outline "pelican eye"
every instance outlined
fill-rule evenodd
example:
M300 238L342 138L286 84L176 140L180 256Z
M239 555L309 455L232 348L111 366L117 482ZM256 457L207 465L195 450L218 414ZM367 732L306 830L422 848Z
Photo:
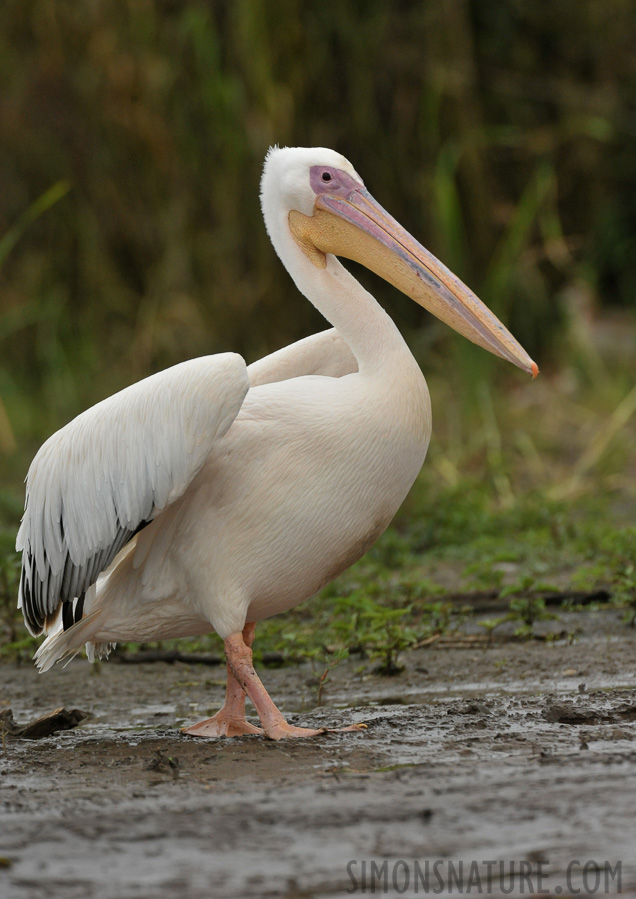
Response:
M325 171L326 172L323 172L321 177L323 182L328 182L332 181L332 176L329 172Z

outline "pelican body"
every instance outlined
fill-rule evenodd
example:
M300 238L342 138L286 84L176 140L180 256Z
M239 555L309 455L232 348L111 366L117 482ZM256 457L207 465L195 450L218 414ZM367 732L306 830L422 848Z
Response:
M342 256L362 263L476 343L535 375L538 369L519 344L477 297L376 203L349 162L331 149L274 148L267 154L261 184L262 211L271 242L298 287L333 326L248 366L239 355L229 353L190 360L139 382L87 410L51 437L37 453L27 476L27 500L16 546L23 551L19 601L29 631L48 635L35 655L41 671L85 646L89 659L107 655L114 643L194 636L215 630L224 640L228 675L226 704L214 717L185 730L200 737L263 732L272 739L319 734L320 730L291 727L271 700L253 667L251 651L255 622L299 605L361 557L387 527L423 466L431 431L430 399L424 377L393 321L335 257ZM262 729L246 721L243 704L247 694L259 715Z

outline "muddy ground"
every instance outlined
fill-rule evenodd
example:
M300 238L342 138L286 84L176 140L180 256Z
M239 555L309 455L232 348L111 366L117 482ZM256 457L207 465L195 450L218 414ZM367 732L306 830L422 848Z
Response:
M321 897L362 894L415 895L529 895L548 890L560 896L615 893L636 897L636 665L636 634L622 623L618 611L561 616L559 626L576 635L575 641L508 643L460 648L436 644L405 655L406 671L394 678L380 677L356 657L331 672L321 707L316 709L316 686L309 666L261 672L270 692L293 722L332 725L365 721L368 730L276 744L260 737L204 741L180 735L178 726L210 714L223 700L223 669L198 665L105 663L98 671L81 659L40 677L30 666L0 666L0 701L21 724L61 705L91 713L81 726L36 741L7 737L0 758L0 895L5 899L104 899L114 897Z

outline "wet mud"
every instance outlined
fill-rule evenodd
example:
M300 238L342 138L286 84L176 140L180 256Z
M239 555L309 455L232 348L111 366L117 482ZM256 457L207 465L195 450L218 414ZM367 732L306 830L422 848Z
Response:
M405 655L406 671L392 678L378 676L356 657L332 670L319 708L315 678L309 666L261 671L269 691L293 723L333 726L364 721L367 731L276 743L261 737L202 740L181 735L179 727L211 714L223 702L224 668L179 663L130 665L108 662L96 670L81 659L41 677L28 665L0 667L0 711L11 708L18 727L61 706L89 713L79 725L36 740L5 733L0 753L0 896L7 899L110 899L114 897L322 897L346 895L537 895L540 888L556 895L636 895L636 816L634 809L636 762L636 635L614 611L561 616L560 625L576 639L455 648L432 645Z

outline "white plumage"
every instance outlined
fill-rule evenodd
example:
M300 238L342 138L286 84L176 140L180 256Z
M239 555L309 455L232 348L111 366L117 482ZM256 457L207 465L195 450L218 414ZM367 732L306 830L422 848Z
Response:
M479 300L374 202L350 164L331 150L274 149L266 160L261 195L266 226L275 248L299 288L335 326L248 366L232 353L191 360L139 382L80 415L45 442L28 471L26 512L16 542L24 557L19 601L31 632L50 634L35 656L42 671L86 643L89 655L106 654L114 642L194 635L214 629L224 638L229 671L226 705L213 719L189 729L190 734L211 735L261 732L244 718L244 693L250 695L268 735L274 738L317 733L288 725L269 698L250 664L254 622L289 608L308 598L361 556L387 527L421 468L430 436L430 402L424 378L397 329L383 310L335 258L336 252L362 262L484 347L536 374L535 364Z

